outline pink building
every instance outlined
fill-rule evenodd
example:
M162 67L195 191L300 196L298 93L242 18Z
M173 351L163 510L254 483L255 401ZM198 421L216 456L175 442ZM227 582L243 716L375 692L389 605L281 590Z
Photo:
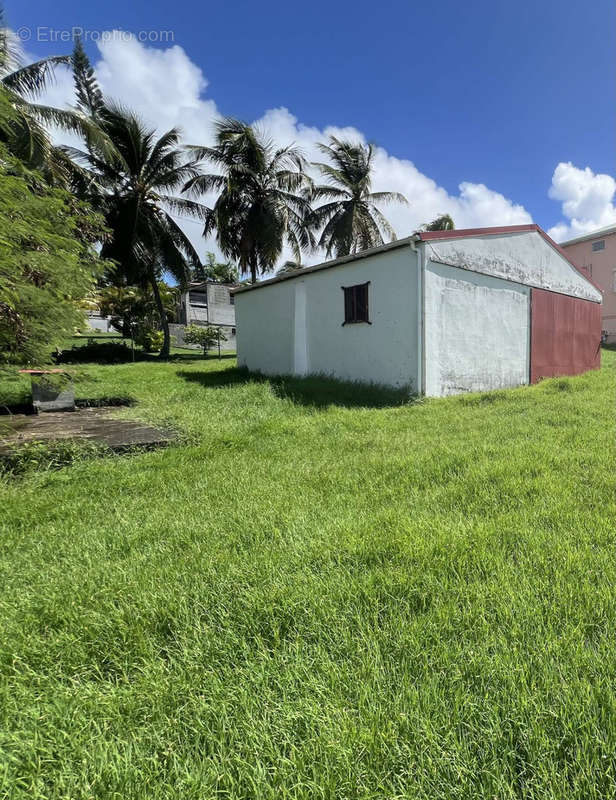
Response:
M608 335L608 342L616 342L616 224L575 238L561 244L561 246L572 260L587 271L594 282L603 292L602 323L602 328Z

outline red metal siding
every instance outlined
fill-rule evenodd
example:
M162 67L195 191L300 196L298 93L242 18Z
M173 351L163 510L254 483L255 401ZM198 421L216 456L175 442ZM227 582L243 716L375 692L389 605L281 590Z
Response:
M574 375L600 367L601 305L590 301L539 289L532 288L531 293L531 331L530 382L534 383L543 378L561 375Z

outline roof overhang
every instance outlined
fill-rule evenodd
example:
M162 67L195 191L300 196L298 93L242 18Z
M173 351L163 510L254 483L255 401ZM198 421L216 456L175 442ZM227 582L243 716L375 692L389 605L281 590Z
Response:
M564 247L602 237L603 236L608 236L616 233L616 225L610 225L570 239L562 243L563 248Z
M413 235L377 247L362 251L358 253L306 267L246 286L242 286L232 290L233 294L244 293L285 281L296 279L315 272L343 265L384 252L398 248L411 245L415 239Z
M293 280L318 271L344 265L400 247L410 246L416 242L423 242L478 237L511 235L517 233L536 232L553 248L586 280L597 290L602 291L581 266L577 264L565 250L559 245L537 224L532 223L520 225L449 230L445 231L418 231L412 235L396 241L350 255L287 273L253 284L232 289L233 294L244 293L285 281Z

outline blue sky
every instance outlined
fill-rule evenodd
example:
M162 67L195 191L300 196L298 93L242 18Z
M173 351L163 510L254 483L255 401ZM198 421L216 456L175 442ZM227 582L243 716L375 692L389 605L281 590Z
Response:
M611 221L616 155L615 140L616 6L612 0L583 3L572 0L491 0L424 2L417 0L363 4L317 0L305 5L266 0L258 3L148 2L140 0L86 4L61 0L53 2L10 0L5 4L9 24L15 29L25 26L33 31L27 51L37 55L68 51L72 45L36 40L36 28L143 31L170 30L192 64L201 69L208 83L203 97L214 102L218 112L252 120L261 119L268 109L287 108L299 125L319 128L351 126L384 148L391 157L412 161L417 170L455 198L462 182L483 185L521 207L541 226L562 235ZM95 43L86 44L94 62L102 56ZM123 89L118 73L108 88L117 94ZM561 161L564 166L549 197L555 170ZM409 196L421 216L422 198ZM409 182L407 192L421 193L422 189ZM493 225L499 214L486 214L486 222ZM563 216L562 204L569 202L569 216ZM148 45L165 51L170 44ZM435 203L426 203L427 214Z

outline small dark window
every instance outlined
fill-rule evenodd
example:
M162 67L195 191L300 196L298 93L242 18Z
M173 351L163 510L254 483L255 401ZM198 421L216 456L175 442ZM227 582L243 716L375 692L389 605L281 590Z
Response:
M236 329L234 326L231 330L231 335L234 336L236 335Z
M605 240L600 240L592 243L592 251L595 252L600 251L605 249Z
M344 305L345 319L343 324L358 323L365 322L370 324L369 315L368 290L369 282L348 287L342 287L344 292Z
M196 306L207 307L208 304L207 299L207 293L198 291L189 291L189 301L192 306Z
M235 301L234 294L230 294L229 297L230 298L229 301L231 305L234 305L234 299Z

